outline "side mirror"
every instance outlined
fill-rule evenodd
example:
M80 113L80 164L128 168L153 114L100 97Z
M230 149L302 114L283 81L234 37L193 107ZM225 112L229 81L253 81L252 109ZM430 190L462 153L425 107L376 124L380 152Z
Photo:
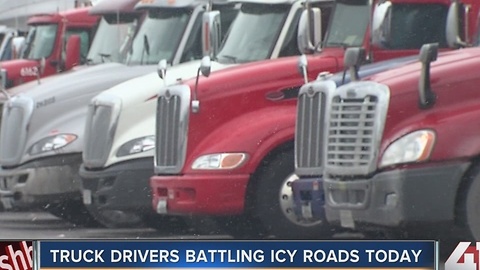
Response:
M17 37L13 38L12 42L12 46L13 58L14 59L20 58L21 54L22 51L25 44L25 37L21 36L23 37Z
M37 70L36 71L36 76L38 84L41 84L40 77L41 79L41 76L44 72L46 64L46 61L44 57L38 62Z
M384 2L380 2L375 8L372 21L372 25L371 29L372 37L371 45L380 48L384 48L388 47L391 41L391 15L392 5L390 1L386 1Z
M202 33L202 47L204 56L210 56L211 58L215 58L217 54L221 44L222 39L221 36L221 28L220 11L208 11L203 14Z
M322 40L322 23L321 8L308 8L302 12L298 27L297 45L299 50L302 54L311 53L315 51L318 45Z
M448 46L452 48L465 47L467 46L467 42L461 39L461 34L462 30L461 29L462 25L461 18L462 5L457 1L453 1L450 6L448 12L447 16L446 29L446 37Z
M167 60L165 59L161 59L163 60L160 60L157 66L157 71L158 75L161 79L165 80L166 76L167 66Z
M345 53L344 60L344 65L346 69L348 68L350 72L351 80L352 81L360 80L359 79L358 71L360 66L363 62L365 59L365 49L360 47L355 48L351 47L353 48L348 48Z
M38 75L42 75L44 72L46 64L46 60L43 56L43 59L42 57L39 63L38 71Z
M436 97L431 88L430 75L430 63L436 61L438 54L438 43L433 43L431 44L426 44L422 46L419 55L419 60L422 64L421 74L419 82L419 107L422 109L426 109L431 107L435 102Z
M76 35L71 35L73 36L70 36L67 42L66 49L65 70L69 70L73 68L75 66L80 64L80 59L81 43L80 36Z
M304 82L305 84L308 83L308 76L307 72L308 68L308 62L307 58L305 54L303 54L299 57L298 62L298 64L297 69L298 67L298 72L301 74L304 79Z
M199 69L202 75L206 77L210 77L209 76L211 72L211 58L208 56L204 56L201 61L201 64Z

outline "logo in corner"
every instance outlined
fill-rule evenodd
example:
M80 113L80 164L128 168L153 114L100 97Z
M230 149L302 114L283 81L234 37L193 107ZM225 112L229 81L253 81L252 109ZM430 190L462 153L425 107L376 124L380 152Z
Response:
M475 245L471 245L471 242L460 242L445 262L445 270L480 270L480 265L479 261L480 253L480 242L476 242Z

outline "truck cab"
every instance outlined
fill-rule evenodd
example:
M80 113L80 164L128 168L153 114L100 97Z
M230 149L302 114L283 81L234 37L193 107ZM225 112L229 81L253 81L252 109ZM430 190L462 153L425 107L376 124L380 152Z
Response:
M25 33L21 31L17 30L4 26L0 26L0 61L5 61L15 59L19 57L23 46L24 45L25 37L24 38Z
M365 81L356 81L332 91L326 98L325 130L323 179L321 183L325 193L325 217L331 224L345 228L358 230L369 233L387 231L397 237L416 237L420 236L445 240L455 238L468 241L476 241L480 239L478 207L480 188L478 159L479 153L478 135L479 130L476 120L478 113L476 85L480 82L476 71L479 66L480 48L468 48L458 51L438 54L438 44L425 44L422 49L416 63L375 75ZM357 119L361 108L365 108L370 118L353 123L351 119ZM468 41L454 33L451 43L469 45ZM466 9L458 2L454 2L461 15ZM362 147L352 148L354 141L361 139ZM369 103L368 107L359 105L359 101ZM347 106L338 106L338 102L344 102Z
M70 60L67 58L76 58L80 57L81 62L76 64L85 63L87 54L98 23L98 17L88 14L89 8L79 8L58 13L52 14L34 15L27 21L30 28L26 36L25 45L19 58L15 60L4 61L0 63L1 69L6 71L6 77L2 79L6 88L10 88L17 85L42 77L48 76L71 69L64 64ZM74 35L80 37L80 56L76 55L65 55L65 51L69 43L79 42L73 38L69 38Z
M108 226L123 226L120 219L115 222L101 217L109 212L142 213L154 222L149 224L159 229L169 226L169 222L162 222L162 218L156 215L151 206L152 193L149 187L149 179L154 173L152 164L154 156L155 128L158 89L165 85L174 84L180 81L192 78L197 74L201 61L197 61L168 68L163 83L157 72L125 82L103 92L91 100L87 117L82 167L79 172L82 178L84 202L88 209ZM309 49L306 45L299 49L298 42L302 43L303 36L307 34L306 21L301 25L301 16L305 19L307 15L304 1L281 0L273 2L269 0L239 0L240 9L215 57L211 59L209 69L213 71L261 60L280 58L295 55L299 55L301 51ZM311 30L321 38L326 29L333 1L310 1L310 12L316 12L318 24ZM97 113L99 107L104 110L105 115ZM109 123L106 127L102 119L108 119ZM105 138L104 142L98 139ZM108 112L113 110L114 114ZM121 108L116 104L121 104Z
M155 173L150 182L153 193L152 207L160 214L185 215L206 215L216 217L225 230L238 237L252 237L270 235L286 238L306 238L331 236L333 232L324 220L304 220L295 212L291 184L296 178L294 166L294 144L297 97L300 86L306 81L297 74L297 56L248 64L216 72L198 81L190 80L178 85L163 88L158 98ZM438 42L443 49L454 48L446 43L445 26L451 1L424 0L358 1L341 0L336 1L323 45L315 44L316 52L307 56L308 67L304 73L307 80L313 80L321 72L342 72L345 47L358 46L366 47L368 62L374 62L404 56L417 54L423 42ZM201 109L197 112L192 110L190 104L193 99L199 100ZM474 12L479 10L476 1L466 1ZM174 96L178 105L174 108L167 104ZM477 19L467 16L465 21L471 23ZM468 29L469 37L475 31Z
M155 71L158 63L162 58L166 58L170 64L174 65L202 55L201 41L202 17L207 9L207 1L190 0L173 2L165 0L136 2L134 9L140 12L146 12L145 18L136 31L133 39L126 48L122 63L113 62L115 54L100 50L88 57L92 61L102 62L92 67L80 69L66 76L60 76L51 79L47 78L33 88L20 86L15 88L16 95L7 100L4 106L0 136L0 162L2 166L0 177L6 179L0 187L0 197L7 208L22 208L27 209L40 206L52 213L76 224L98 225L92 216L85 210L79 190L81 185L78 173L83 145L83 134L89 101L97 94L121 82ZM227 1L214 1L213 10L222 10L233 16L224 16L221 22L226 28L235 17L237 9L235 4ZM12 139L19 143L13 148L8 149Z

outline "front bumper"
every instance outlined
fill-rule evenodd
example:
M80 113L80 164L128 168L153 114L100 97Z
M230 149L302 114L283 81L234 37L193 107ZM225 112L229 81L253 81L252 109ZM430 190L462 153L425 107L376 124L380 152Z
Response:
M78 169L81 162L81 154L70 154L68 155L57 155L32 161L15 168L0 170L0 197L4 208L9 209L15 208L22 209L29 209L43 206L47 204L68 199L80 199L80 195L78 191L81 186L81 182L78 176Z
M93 170L87 169L82 165L79 172L82 179L83 197L84 204L88 207L93 206L100 209L109 210L119 210L152 213L151 203L152 201L152 193L149 184L150 177L154 174L153 169L154 165L152 156L148 158L137 159L124 162L99 170Z
M152 177L150 183L154 196L152 201L154 209L160 214L175 214L186 215L190 214L199 215L237 215L242 213L244 209L246 190L250 175L246 174L237 175L229 174L213 174L209 175L194 175L172 176L156 176Z
M324 207L325 203L325 198L323 190L323 182L321 178L301 178L292 182L292 187L295 205L295 209L294 210L297 216L301 217L308 220L325 220L325 211Z
M400 169L378 173L369 179L344 181L338 181L326 178L324 180L324 187L326 194L326 216L328 221L333 224L348 228L391 227L410 227L435 224L439 225L448 224L453 224L456 195L462 177L469 166L467 161L447 164L433 165L427 167Z

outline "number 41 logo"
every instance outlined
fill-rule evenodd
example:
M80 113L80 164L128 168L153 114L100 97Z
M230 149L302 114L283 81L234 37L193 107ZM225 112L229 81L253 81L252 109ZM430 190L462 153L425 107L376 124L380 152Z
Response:
M471 246L471 242L460 242L452 253L446 261L445 264L445 270L480 270L479 256L480 250L480 242L476 242L475 246Z

